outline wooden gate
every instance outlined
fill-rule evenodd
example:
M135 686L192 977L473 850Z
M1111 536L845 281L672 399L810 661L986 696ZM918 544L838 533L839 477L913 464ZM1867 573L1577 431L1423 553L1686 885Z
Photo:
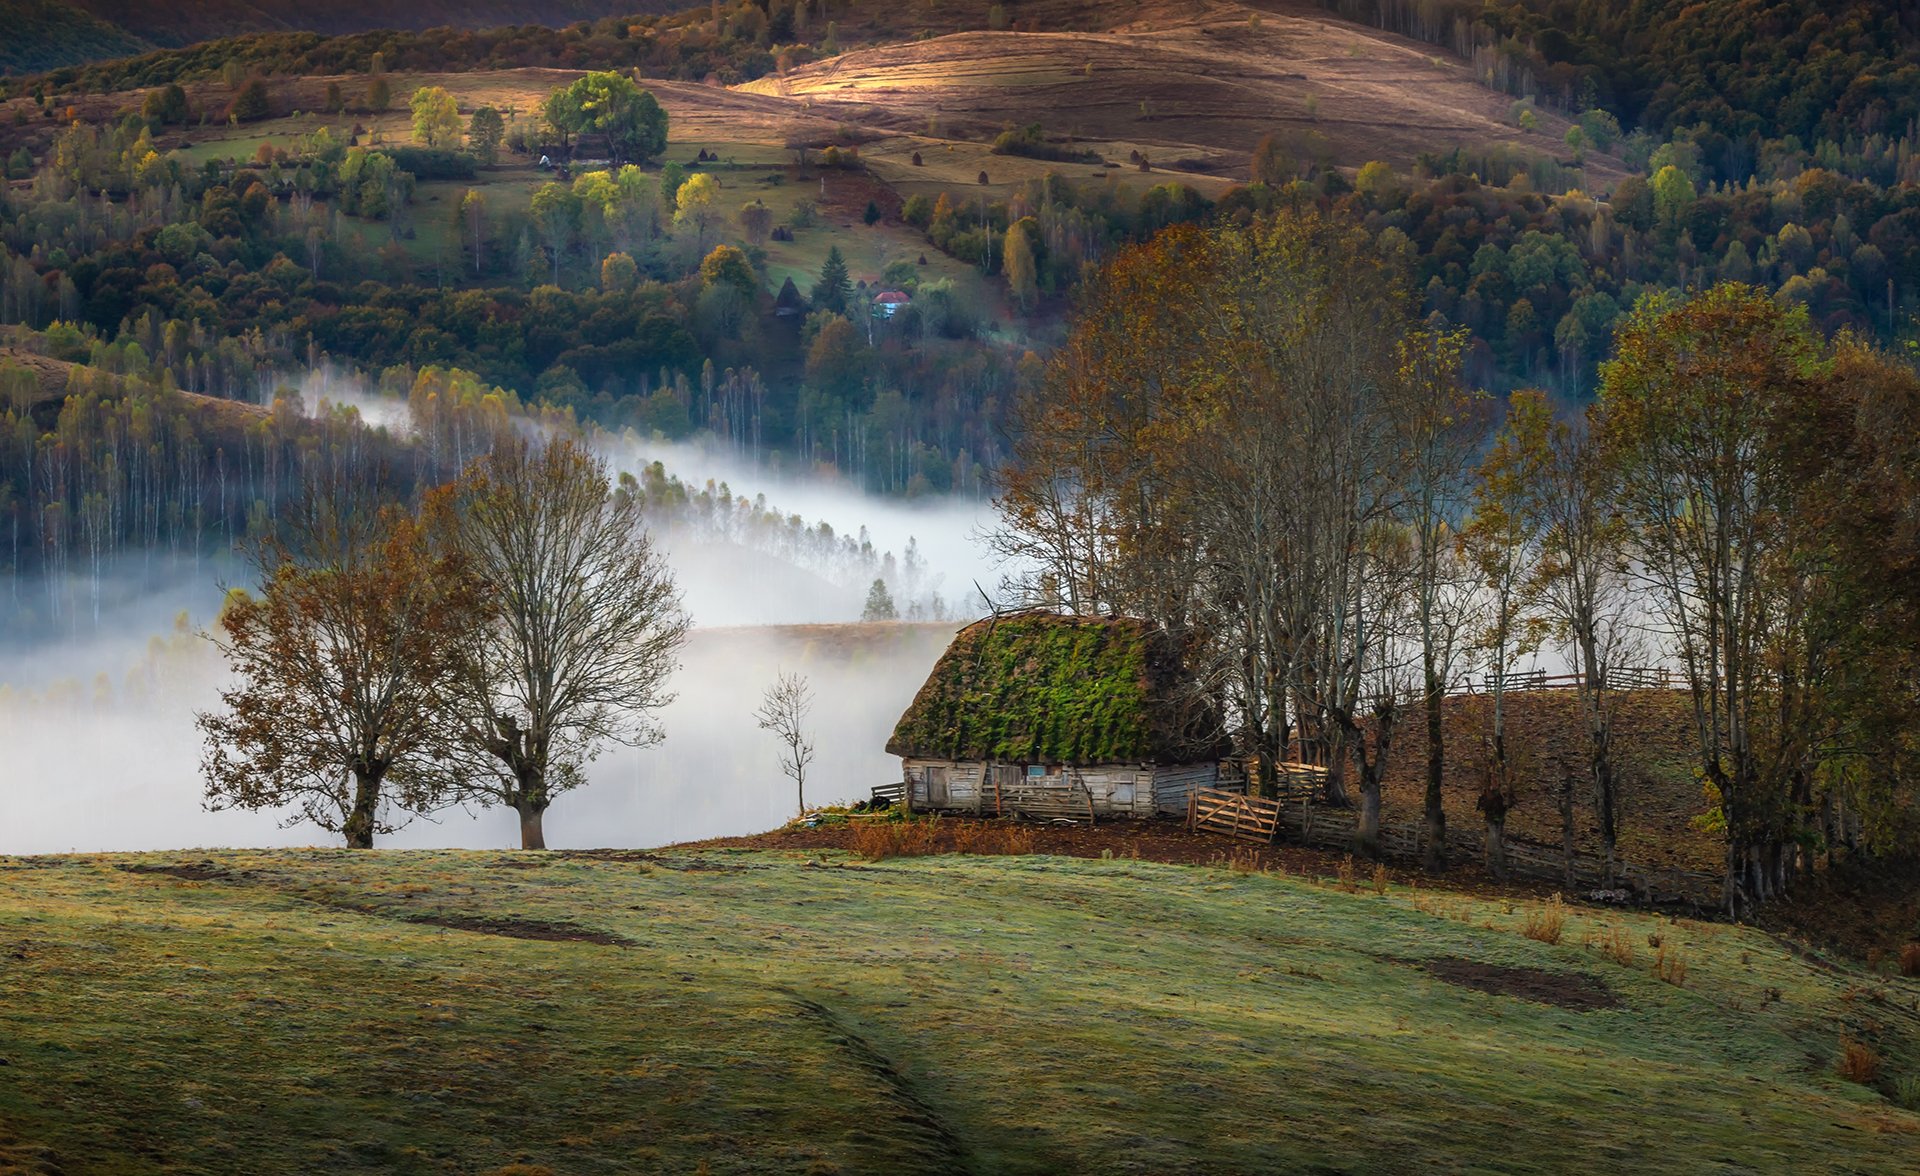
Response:
M1263 844L1275 843L1282 825L1282 805L1278 802L1212 789L1201 789L1190 797L1188 824L1190 829L1208 831Z

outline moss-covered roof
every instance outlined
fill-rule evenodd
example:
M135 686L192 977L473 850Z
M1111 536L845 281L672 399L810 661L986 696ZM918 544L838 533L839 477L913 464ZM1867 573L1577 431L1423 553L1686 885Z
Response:
M982 620L959 632L900 721L886 749L892 754L917 758L1038 763L1198 762L1216 758L1227 750L1218 711L1196 688L1172 637L1142 620L1067 617L1041 611Z

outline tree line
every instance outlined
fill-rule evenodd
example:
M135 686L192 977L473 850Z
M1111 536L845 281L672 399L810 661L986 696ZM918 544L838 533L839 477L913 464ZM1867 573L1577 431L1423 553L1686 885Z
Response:
M998 549L1032 570L1011 587L1075 613L1125 612L1154 619L1190 643L1206 689L1228 704L1263 791L1273 791L1274 765L1302 751L1328 764L1327 802L1360 806L1359 848L1377 853L1383 773L1410 725L1425 728L1425 850L1436 867L1445 855L1445 766L1465 762L1486 784L1480 807L1494 848L1522 768L1507 741L1501 678L1523 653L1549 646L1576 671L1586 754L1560 769L1584 780L1611 862L1619 823L1616 673L1654 658L1678 668L1686 684L1698 773L1725 844L1728 903L1738 909L1783 893L1825 853L1903 853L1920 845L1911 731L1920 711L1913 569L1920 541L1905 523L1917 490L1914 363L1849 334L1825 338L1803 309L1734 282L1693 294L1647 293L1625 315L1589 409L1562 415L1539 391L1519 390L1503 405L1465 379L1463 332L1419 315L1405 259L1352 219L1307 209L1251 218L1245 225L1174 229L1123 253L1098 277L1038 392L1019 404L1012 463L999 498ZM1477 746L1447 744L1443 698L1472 672L1489 674L1494 704Z

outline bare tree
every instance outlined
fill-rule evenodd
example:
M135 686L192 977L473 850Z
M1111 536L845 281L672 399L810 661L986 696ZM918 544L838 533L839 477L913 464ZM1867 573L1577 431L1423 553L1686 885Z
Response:
M799 813L805 814L804 788L807 768L814 758L815 746L806 733L805 723L814 702L807 678L800 674L782 672L763 694L762 705L754 712L758 727L775 734L782 744L781 765L784 773L796 783Z
M1629 535L1616 501L1618 485L1587 418L1557 420L1543 393L1522 391L1511 397L1508 421L1486 467L1490 484L1530 533L1521 596L1536 637L1551 637L1561 645L1575 677L1577 699L1587 737L1591 795L1611 883L1618 835L1619 771L1612 733L1620 696L1611 679L1635 647L1634 599L1625 550Z
M1479 396L1464 389L1459 377L1465 333L1415 332L1402 342L1392 412L1402 463L1401 515L1414 543L1413 591L1421 666L1420 688L1427 736L1424 801L1425 834L1423 864L1434 871L1446 865L1444 701L1456 675L1477 596L1469 587L1471 564L1463 557L1458 538L1470 489L1474 455L1485 430Z
M196 717L207 742L203 765L210 809L299 806L298 817L345 836L348 848L369 848L376 834L393 831L396 813L423 813L443 805L454 789L454 738L441 717L458 680L458 650L479 616L479 594L454 555L434 553L416 521L396 509L361 511L349 497L319 491L292 505L288 534L259 544L253 556L261 577L260 593L230 592L215 637L237 680L220 694L224 710Z
M645 528L640 499L611 487L604 464L567 439L535 442L509 436L435 500L435 509L449 544L469 561L490 599L494 622L467 647L463 716L469 746L490 770L468 788L474 800L513 807L520 816L523 849L544 848L543 814L558 795L584 783L584 768L608 741L640 748L665 736L653 714L673 700L667 685L690 624L671 574Z

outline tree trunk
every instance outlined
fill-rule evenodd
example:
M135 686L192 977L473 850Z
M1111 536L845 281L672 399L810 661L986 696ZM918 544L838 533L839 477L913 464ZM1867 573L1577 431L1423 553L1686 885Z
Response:
M1272 799L1278 797L1278 769L1273 749L1268 745L1269 741L1261 737L1257 758L1256 791L1259 798Z
M1356 850L1371 858L1378 858L1381 854L1380 834L1381 812L1381 789L1379 780L1371 773L1363 770L1360 813L1356 834Z
M372 849L375 823L383 772L355 768L354 772L355 780L355 792L353 804L342 829L348 849Z
M1575 883L1575 825L1574 816L1575 776L1573 772L1563 768L1563 779L1558 800L1562 826L1562 837L1564 872L1564 886L1571 891Z
M522 850L546 850L543 827L543 818L545 806L524 802L516 806L520 817Z
M1504 816L1497 820L1489 814L1486 821L1485 864L1490 874L1496 879L1505 880L1508 876L1507 854L1506 850Z
M1426 842L1423 853L1423 866L1431 872L1445 869L1447 856L1443 785L1444 762L1443 706L1444 695L1436 678L1429 674L1426 695L1427 752L1425 802L1425 820Z
M1601 709L1605 702L1596 697L1590 735L1596 814L1605 857L1606 885L1613 886L1616 855L1618 811L1618 789L1617 772L1611 756L1611 739L1610 722Z

